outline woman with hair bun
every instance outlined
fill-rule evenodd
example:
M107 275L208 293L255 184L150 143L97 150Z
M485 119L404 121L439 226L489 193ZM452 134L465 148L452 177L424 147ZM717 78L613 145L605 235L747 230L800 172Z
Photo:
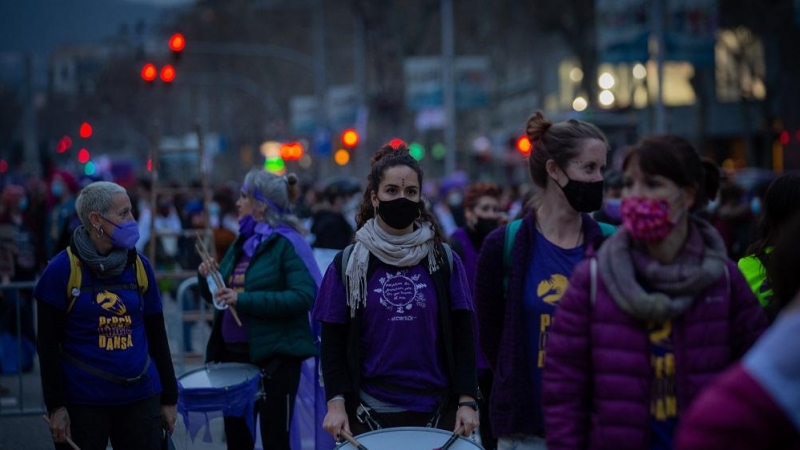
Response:
M622 218L623 228L608 239L593 257L577 266L555 316L544 373L544 405L548 449L673 449L675 429L689 405L706 385L748 350L766 327L766 318L736 264L728 259L723 240L712 225L693 214L706 203L706 166L688 140L673 136L648 137L628 151L623 162Z
M590 249L599 245L603 237L602 230L589 214L601 207L603 196L603 177L609 145L603 133L594 124L573 120L554 124L537 111L527 121L527 134L532 144L529 165L530 174L538 192L536 205L519 221L514 221L488 235L479 254L476 283L480 344L494 372L489 415L495 435L498 439L498 449L544 449L544 419L541 406L542 372L552 316L566 288L574 267Z
M394 141L380 149L373 157L365 191L358 215L355 243L340 252L326 272L311 316L322 325L322 365L328 408L322 427L340 441L350 432L357 434L382 428L410 426L427 426L469 433L479 425L475 398L477 385L471 296L461 260L446 244L433 216L421 200L423 174L418 162L411 157L405 144Z
M291 205L298 196L297 177L293 174L283 177L255 169L246 174L236 205L239 213L239 235L218 265L213 259L200 264L198 271L201 293L207 301L214 300L229 307L225 309L216 309L206 355L207 362L234 362L254 364L262 368L264 397L257 401L263 449L290 449L289 428L300 379L302 361L317 354L308 318L321 278L311 249L302 235L298 219L291 212ZM254 441L245 417L225 417L225 430L228 449L254 449ZM206 279L215 270L219 270L226 285L212 293ZM238 325L230 307L235 309L242 322Z

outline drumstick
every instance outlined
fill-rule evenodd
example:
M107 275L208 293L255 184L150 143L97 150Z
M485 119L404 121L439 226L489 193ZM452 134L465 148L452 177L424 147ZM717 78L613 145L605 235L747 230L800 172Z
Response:
M353 445L359 450L368 450L367 448L358 442L358 441L351 433L344 429L343 428L340 432L345 438L345 439Z
M75 450L80 450L80 449L71 439L71 438L67 436L66 439L67 443ZM48 416L43 414L43 418L48 425L49 426L50 425L50 421Z
M204 262L209 263L211 258L198 232L197 234L197 239L195 245L196 250ZM216 270L212 270L211 273L212 278L219 288L225 285L220 274ZM242 323L234 305L228 305L232 316L237 325L241 327Z
M442 447L433 449L434 450L447 450L453 445L465 428L463 424L462 423L457 430L455 430L451 436Z

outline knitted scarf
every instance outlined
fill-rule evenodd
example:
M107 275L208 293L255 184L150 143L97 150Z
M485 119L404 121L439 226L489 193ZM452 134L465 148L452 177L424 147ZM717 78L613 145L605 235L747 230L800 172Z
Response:
M427 255L429 272L434 274L438 269L434 248L434 234L433 227L430 223L422 222L413 232L399 236L390 234L375 223L374 219L370 219L356 232L355 243L346 267L346 293L351 312L351 317L355 317L355 312L359 305L366 306L367 288L367 273L370 253L386 264L401 267L409 267L417 264Z
M76 250L77 256L100 278L104 279L113 278L121 275L127 265L129 250L123 249L113 248L108 255L101 255L92 242L88 231L85 226L81 225L74 230L72 237L72 242L73 246Z
M598 265L600 274L612 298L621 309L635 318L650 321L663 321L677 317L690 307L694 298L717 281L723 274L727 258L725 245L718 233L709 223L697 218L691 218L686 242L675 260L668 264L663 264L653 259L641 248L631 245L632 239L623 228L606 241L598 252Z

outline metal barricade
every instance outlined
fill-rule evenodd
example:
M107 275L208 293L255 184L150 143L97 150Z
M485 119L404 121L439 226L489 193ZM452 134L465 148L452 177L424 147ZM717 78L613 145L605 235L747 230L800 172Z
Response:
M0 284L0 291L5 299L0 316L4 321L8 319L5 315L9 310L9 303L13 298L14 326L16 333L12 333L7 330L0 330L4 333L8 332L14 340L16 345L8 345L7 336L2 338L6 343L0 347L0 352L9 351L16 353L15 373L6 373L6 367L0 375L0 385L3 391L0 395L0 417L39 414L44 413L46 409L44 403L42 392L38 359L35 354L35 342L24 342L23 329L23 310L24 302L30 302L31 317L34 336L37 332L37 306L33 298L24 298L21 293L27 290L33 290L37 281L26 282L15 282ZM34 348L32 364L31 368L24 368L24 347L30 348L31 344ZM4 355L4 359L10 356Z
M205 333L200 340L203 346L200 353L193 352L192 358L187 358L186 345L185 339L191 339L192 335L191 331L187 332L186 327L190 328L199 326L203 327L206 321L210 321L213 317L213 313L198 292L197 305L197 309L186 309L186 297L189 293L191 288L197 286L197 277L195 276L184 280L179 285L176 294L176 302L179 314L179 326L180 330L179 347L173 354L177 356L174 360L176 374L180 374L190 369L201 366L204 361L203 357L205 349L204 345L208 340L211 331ZM195 325L190 326L191 322Z

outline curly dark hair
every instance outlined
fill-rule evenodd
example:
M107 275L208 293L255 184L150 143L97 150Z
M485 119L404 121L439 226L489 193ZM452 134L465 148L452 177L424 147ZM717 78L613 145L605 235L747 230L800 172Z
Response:
M367 183L359 209L356 215L357 231L369 220L375 217L375 211L372 205L371 196L373 192L377 193L381 182L387 169L399 166L407 166L416 172L421 188L423 181L423 172L418 162L409 153L408 145L404 142L391 142L383 145L371 158L371 168L367 178ZM436 248L446 239L435 216L426 209L424 200L419 202L421 220L429 222L433 225Z

